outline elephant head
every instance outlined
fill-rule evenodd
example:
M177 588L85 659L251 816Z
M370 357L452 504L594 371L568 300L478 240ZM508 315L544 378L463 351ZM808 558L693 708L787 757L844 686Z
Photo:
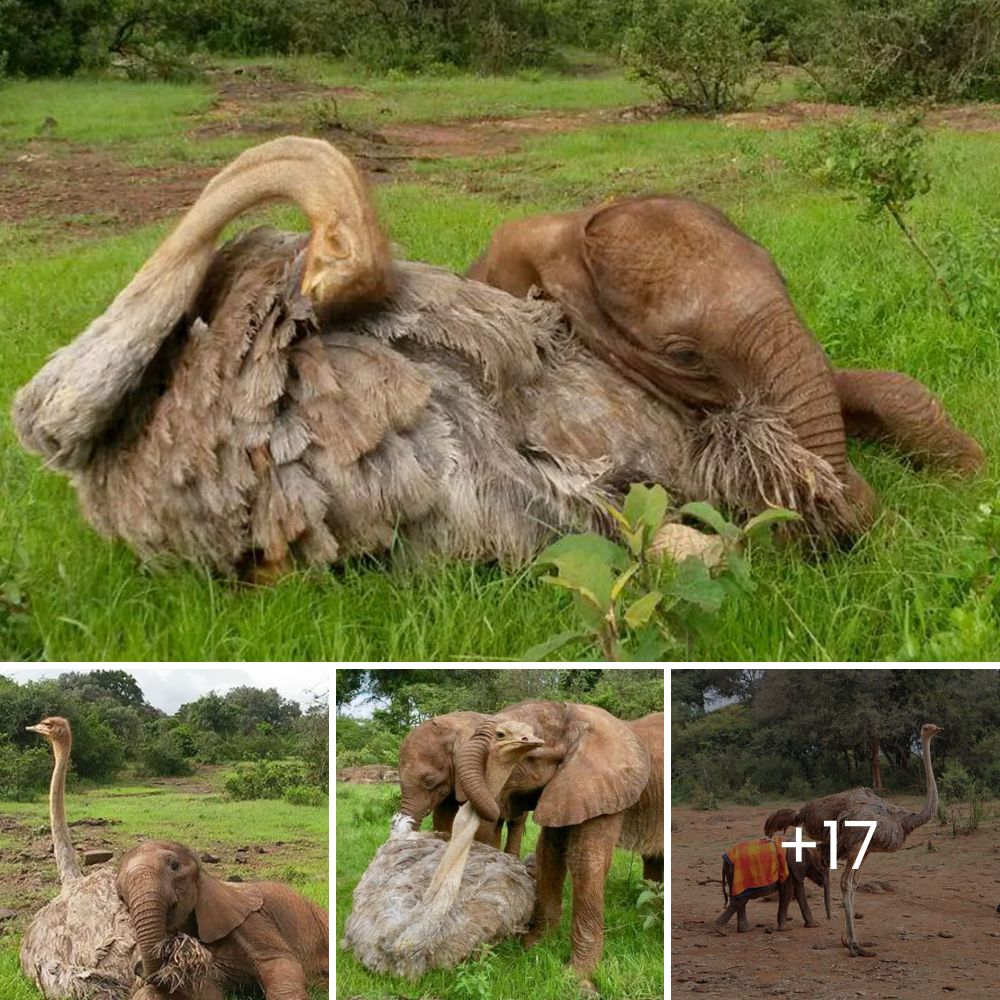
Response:
M505 800L516 794L534 810L535 821L541 826L559 827L576 825L596 816L621 812L637 802L650 775L650 754L638 736L624 723L597 707L557 702L527 702L507 709L490 719L495 730L502 733L506 722L526 723L535 737L544 743L544 749L522 759L512 771L499 796L499 803L487 785L487 765L491 742L489 738L470 739L457 751L458 797L468 799L480 816L495 821L503 813Z
M875 495L847 461L845 426L833 371L823 349L795 311L782 277L768 253L712 207L679 197L645 197L618 201L581 212L519 220L500 226L486 254L470 270L471 276L522 295L534 284L560 303L577 334L593 352L650 393L693 416L697 466L701 447L713 454L696 469L705 497L733 497L734 478L754 479L755 504L781 503L807 510L814 498L827 515L811 519L816 527L854 533L871 521ZM759 470L777 462L773 489L768 475L760 482ZM747 425L760 432L741 444L740 435Z
M471 712L454 712L425 721L412 729L401 744L399 752L399 776L402 798L400 814L412 818L414 826L418 826L426 816L454 792L455 780L453 751L457 743L468 738L485 719L482 714Z
M189 933L208 944L221 940L243 924L252 913L262 908L264 901L260 888L252 884L233 885L222 882L202 870L197 856L186 847L170 841L147 841L127 852L122 859L118 875L118 892L130 914L142 960L143 975L148 978L163 966L163 947L170 936L180 931Z

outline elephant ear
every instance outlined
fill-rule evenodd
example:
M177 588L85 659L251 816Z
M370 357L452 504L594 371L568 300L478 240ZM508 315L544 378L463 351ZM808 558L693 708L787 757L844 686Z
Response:
M545 786L534 810L534 821L541 826L558 827L576 825L596 816L621 812L637 802L649 778L650 762L648 750L639 738L627 725L605 711L593 706L567 705L571 720L567 735L567 753L552 778Z
M199 876L198 898L195 907L195 914L199 939L207 943L215 942L227 936L244 923L250 914L263 908L264 898L260 887L251 883L236 885L225 883L203 872Z

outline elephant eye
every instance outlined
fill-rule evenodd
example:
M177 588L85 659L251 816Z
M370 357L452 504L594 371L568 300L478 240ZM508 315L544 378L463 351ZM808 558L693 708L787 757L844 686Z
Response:
M177 871L180 866L176 859L172 859L169 863L169 867L171 871Z
M679 367L690 368L696 367L701 364L702 358L698 351L690 349L680 349L673 351L667 353L668 360Z

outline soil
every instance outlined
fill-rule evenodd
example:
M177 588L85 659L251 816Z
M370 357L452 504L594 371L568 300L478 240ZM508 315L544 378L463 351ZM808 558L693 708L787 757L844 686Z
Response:
M672 808L671 886L673 995L741 999L747 996L802 997L812 1000L852 1000L859 997L909 1000L948 996L979 998L996 997L1000 942L1000 819L990 815L974 834L954 836L935 821L913 832L900 852L871 855L865 860L855 906L860 943L876 952L876 958L851 958L839 941L843 922L838 873L833 873L832 921L825 921L821 890L808 882L811 910L821 927L806 929L793 902L791 931L775 933L777 899L750 902L747 913L753 930L737 935L733 917L728 935L719 937L709 925L724 908L720 879L721 855L730 845L761 832L764 819L775 807L733 807L711 812ZM915 810L922 806L921 799L896 800Z

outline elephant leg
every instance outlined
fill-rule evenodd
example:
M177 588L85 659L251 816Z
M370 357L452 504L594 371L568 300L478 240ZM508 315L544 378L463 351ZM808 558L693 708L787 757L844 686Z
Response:
M566 852L569 828L556 828L542 827L536 844L534 873L536 881L536 900L531 929L522 938L525 947L531 947L553 926L557 926L561 919L563 887L565 882L567 866Z
M660 857L643 857L643 877L645 880L663 883L664 880L663 871L664 860L662 856Z
M853 864L861 847L849 852L841 878L841 885L845 915L845 923L842 938L842 944L849 949L850 957L874 957L875 953L869 950L864 949L857 940L854 923L854 900L855 890L860 871L853 869Z
M507 820L507 835L505 847L505 853L511 854L516 857L520 857L520 852L527 814L522 814L512 820Z
M849 435L869 440L888 441L919 462L936 464L961 474L970 475L978 471L984 461L984 453L976 441L956 427L938 399L918 381L904 374L890 371L838 369L834 371L835 386L840 400L846 430Z
M736 902L737 914L737 933L746 933L750 931L751 927L746 914L746 910L748 899L745 897Z
M738 904L731 901L724 911L713 921L712 928L716 933L725 936L727 932L725 928L732 916L737 912Z
M454 819L457 814L459 807L458 803L453 797L449 797L433 809L432 816L432 829L437 832L451 833Z
M293 955L278 955L257 960L256 967L257 976L263 988L266 1000L311 1000L308 990L305 972L300 962Z
M779 900L777 916L777 931L783 931L788 929L788 924L787 915L793 890L794 878L791 873L784 883L782 883L779 892Z
M620 835L623 818L620 813L596 817L574 828L571 835L567 858L572 884L571 964L577 975L586 976L593 971L602 956L604 939L604 899L606 878L611 865L614 848Z
M804 881L796 880L795 885L795 895L805 926L812 928L820 926L812 916L806 893L806 889Z

